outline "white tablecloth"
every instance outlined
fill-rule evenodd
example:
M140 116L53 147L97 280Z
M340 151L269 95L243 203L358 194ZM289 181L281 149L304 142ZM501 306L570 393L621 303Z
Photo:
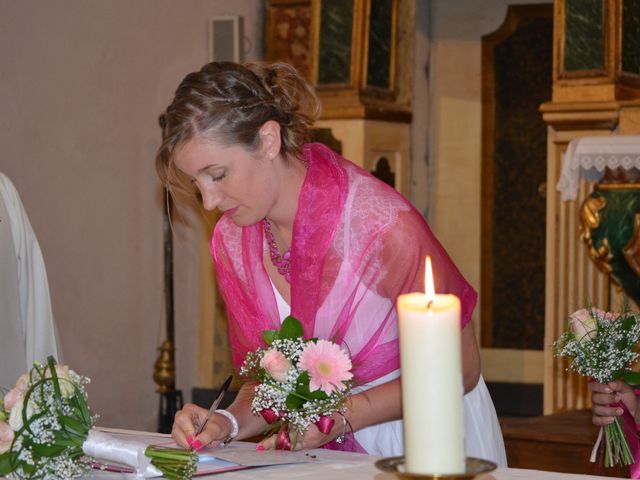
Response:
M378 457L352 453L330 451L321 449L309 451L311 455L315 455L317 461L313 463L262 467L196 478L209 478L223 480L285 480L296 479L311 480L339 480L343 479L354 480L395 480L394 476L377 469L374 464ZM582 480L609 479L613 477L568 474L531 470L504 468L500 468L478 479L479 480ZM120 479L131 479L135 476L96 471L89 478Z
M580 176L594 182L603 176L605 168L615 169L621 167L626 170L635 169L640 169L640 135L613 135L609 136L581 137L572 140L569 144L566 152L563 157L563 161L561 175L557 185L557 190L562 193L562 200L575 200L578 191Z

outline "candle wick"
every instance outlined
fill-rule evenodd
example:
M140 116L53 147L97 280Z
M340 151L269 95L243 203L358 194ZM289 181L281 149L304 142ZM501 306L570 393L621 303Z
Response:
M427 309L430 309L434 301L435 300L429 300L427 304Z

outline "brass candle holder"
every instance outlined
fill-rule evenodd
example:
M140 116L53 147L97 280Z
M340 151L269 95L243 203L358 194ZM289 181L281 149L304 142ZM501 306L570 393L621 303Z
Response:
M451 480L469 480L490 472L496 469L497 465L490 461L471 457L467 457L465 461L465 472L457 474L432 474L412 473L404 471L405 461L404 457L401 456L397 457L390 457L379 460L374 465L382 471L395 475L398 479L405 480L414 480L421 479L426 480L430 479Z

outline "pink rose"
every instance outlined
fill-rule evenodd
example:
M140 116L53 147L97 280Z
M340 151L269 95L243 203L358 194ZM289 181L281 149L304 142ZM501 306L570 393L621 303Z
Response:
M260 362L260 366L265 369L270 376L276 380L282 382L286 381L288 372L291 367L291 363L282 353L275 349L269 349L264 354Z
M602 310L598 309L595 309L595 315L599 318L603 319L609 322L610 322L616 321L620 314L618 313L610 312L606 312Z
M10 448L14 438L14 433L10 426L5 422L0 422L0 455L7 451Z
M26 391L28 383L29 378L27 374L22 374L19 378L16 383L15 387L8 392L7 393L4 398L4 409L7 411L11 411L16 404L21 401Z
M589 341L596 337L597 331L597 324L595 319L587 309L581 309L569 315L570 328L579 340Z
M22 412L24 403L23 404L24 399L20 397L20 399L14 406L11 410L8 423L13 430L16 431L20 430L22 428L23 424ZM27 417L30 418L30 413L28 408L27 413Z

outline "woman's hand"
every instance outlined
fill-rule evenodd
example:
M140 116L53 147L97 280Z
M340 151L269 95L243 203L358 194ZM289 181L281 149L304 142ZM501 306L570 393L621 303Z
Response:
M610 424L614 421L614 417L621 416L623 412L623 408L611 405L617 402L622 402L629 410L635 418L637 406L637 398L631 387L625 381L617 380L604 384L593 381L589 383L589 389L591 390L592 408L593 415L592 420L595 425L602 426Z
M229 436L233 427L230 420L222 415L214 413L208 421L203 431L196 437L196 430L206 419L208 412L209 411L194 404L186 404L183 409L177 412L173 424L171 435L176 443L186 449L191 449L198 450L205 446L215 447Z
M305 433L300 437L296 439L292 438L288 439L292 450L301 450L318 448L334 440L343 433L343 420L340 414L334 413L332 417L334 420L334 424L330 432L326 434L322 433L315 424L311 424ZM256 450L283 449L282 443L286 441L282 432L279 432L258 443Z

